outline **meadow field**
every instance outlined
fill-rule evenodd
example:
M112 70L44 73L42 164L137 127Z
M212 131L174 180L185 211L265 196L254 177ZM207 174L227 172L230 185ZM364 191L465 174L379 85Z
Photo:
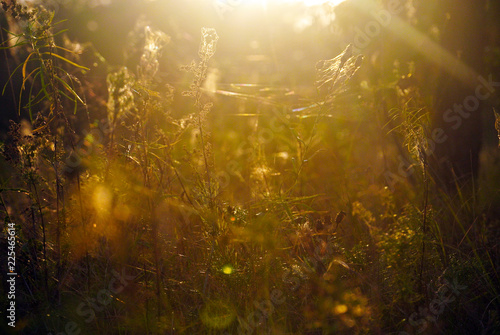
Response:
M424 5L417 1L205 1L50 1L44 4L2 0L1 88L0 209L2 216L0 334L391 334L499 334L500 148L500 116L494 106L499 106L500 54L496 4L460 0L456 8L443 0ZM474 19L475 9L480 21L455 21L462 14ZM473 35L480 27L485 35Z

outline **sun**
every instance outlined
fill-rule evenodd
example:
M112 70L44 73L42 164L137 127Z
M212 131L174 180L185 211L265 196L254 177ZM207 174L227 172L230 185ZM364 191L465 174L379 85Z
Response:
M252 10L258 8L262 9L265 13L270 8L278 8L282 5L289 5L292 7L305 8L303 9L313 8L311 10L322 9L323 5L335 7L348 0L202 0L205 1L212 1L218 14L222 17L224 17L228 14L233 12L239 8L245 7Z
M305 6L310 7L326 4L328 4L334 7L347 0L229 0L228 3L232 3L232 2L240 4L245 3L247 4L262 5L282 3L297 4L301 4Z
M314 6L321 5L327 3L333 6L336 6L345 1L346 0L283 0L283 2L296 3L301 3L305 5L306 6Z
M332 6L336 6L345 1L347 0L237 0L236 2L242 3L257 4L263 4L263 5L271 3L292 3L301 4L308 7L316 6L325 4L329 4Z

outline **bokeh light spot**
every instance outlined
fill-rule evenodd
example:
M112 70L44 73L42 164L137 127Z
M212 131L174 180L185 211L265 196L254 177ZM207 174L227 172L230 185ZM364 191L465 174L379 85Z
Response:
M348 308L345 304L339 304L334 307L334 313L338 315L339 314L343 314L347 312Z
M201 321L209 328L220 329L224 329L230 326L230 324L234 321L236 317L236 313L233 307L227 303L218 299L213 301L209 301L203 308L200 314Z
M90 31L94 32L98 30L99 26L97 22L92 20L92 21L87 22L87 29Z
M228 264L227 264L222 267L222 271L223 273L228 275L232 274L234 270L232 266Z

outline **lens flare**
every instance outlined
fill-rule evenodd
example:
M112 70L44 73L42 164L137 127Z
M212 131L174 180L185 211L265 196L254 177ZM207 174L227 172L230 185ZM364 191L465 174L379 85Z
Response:
M222 271L223 273L228 275L233 273L234 270L232 266L228 264L223 266Z
M204 325L210 328L219 329L225 329L233 322L236 317L236 313L234 307L224 301L220 300L215 300L213 301L209 301L202 309L200 313L200 318Z

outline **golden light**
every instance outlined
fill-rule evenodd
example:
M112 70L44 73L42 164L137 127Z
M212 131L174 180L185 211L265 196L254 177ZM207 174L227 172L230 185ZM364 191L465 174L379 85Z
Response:
M98 215L102 216L109 213L111 206L112 199L112 195L110 191L105 187L101 185L98 185L94 191L93 198L93 205Z
M328 4L332 6L336 6L345 1L347 0L243 0L245 1L240 1L249 4L254 4L263 5L273 3L287 3L294 4L292 3L301 4L309 7L313 6L316 6L326 4Z
M336 6L345 1L346 0L331 0L327 1L323 0L283 0L284 2L295 3L301 3L306 6L310 7L311 6L316 6L326 4L328 4L332 6Z
M218 5L216 6L222 14L231 13L241 7L245 7L263 10L266 15L275 14L282 14L280 20L292 25L293 29L296 33L300 33L317 22L323 27L329 27L336 17L332 10L334 8L347 0L239 0L235 1L225 0L214 0ZM284 11L285 8L291 11Z

